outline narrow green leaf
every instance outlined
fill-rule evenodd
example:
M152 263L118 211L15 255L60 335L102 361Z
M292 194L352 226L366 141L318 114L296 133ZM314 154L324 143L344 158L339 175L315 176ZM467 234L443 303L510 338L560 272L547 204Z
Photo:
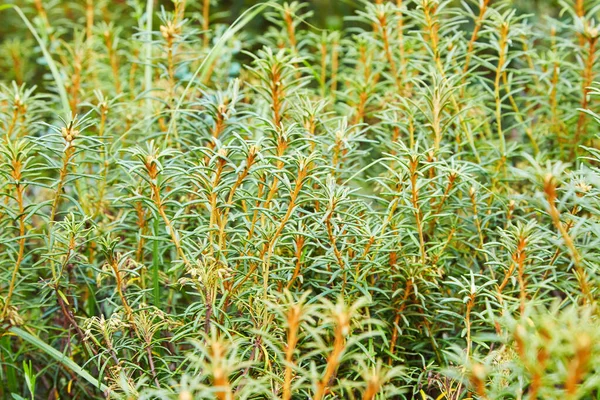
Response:
M154 240L153 243L152 272L153 292L154 302L155 306L160 307L160 297L159 274L159 240ZM155 237L159 238L159 221L156 217L154 220L154 233Z
M37 337L18 327L12 326L9 331L38 348L66 367L87 381L101 391L105 392L110 389L105 384L101 383L99 379L95 378L72 360L49 345Z

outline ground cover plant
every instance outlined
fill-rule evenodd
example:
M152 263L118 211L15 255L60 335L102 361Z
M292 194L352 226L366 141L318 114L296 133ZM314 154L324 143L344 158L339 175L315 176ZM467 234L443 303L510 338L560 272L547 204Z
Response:
M598 56L598 1L518 2L499 0L419 0L320 2L119 1L9 0L0 5L0 390L2 398L251 399L600 399L600 324L598 317L600 182Z

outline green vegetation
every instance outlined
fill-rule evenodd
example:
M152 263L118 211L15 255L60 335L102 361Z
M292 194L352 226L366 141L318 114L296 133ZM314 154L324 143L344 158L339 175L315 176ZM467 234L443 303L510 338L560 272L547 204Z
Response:
M0 7L0 394L7 399L91 398L138 399L424 399L600 399L600 322L598 318L600 247L600 168L598 60L600 1L575 0L514 3L502 0L419 0L268 3L130 0L9 0Z

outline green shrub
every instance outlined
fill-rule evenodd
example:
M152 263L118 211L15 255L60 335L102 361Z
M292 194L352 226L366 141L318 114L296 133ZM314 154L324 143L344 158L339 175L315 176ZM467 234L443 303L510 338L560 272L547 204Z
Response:
M335 6L345 14L343 30L323 30L310 23L325 20L305 2L255 4L236 16L232 3L202 2L20 0L0 6L2 46L0 104L0 394L6 398L298 399L600 399L600 324L597 305L600 232L600 159L597 106L598 1L562 1L528 16L509 1L385 0Z

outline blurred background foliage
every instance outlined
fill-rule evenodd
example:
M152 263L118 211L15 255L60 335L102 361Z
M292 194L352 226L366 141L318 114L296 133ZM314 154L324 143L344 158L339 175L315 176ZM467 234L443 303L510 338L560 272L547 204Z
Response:
M0 72L5 83L15 79L18 83L23 81L43 87L43 75L48 73L39 47L35 46L33 37L16 14L5 9L0 16L0 55ZM313 0L307 2L312 12L307 22L317 28L329 30L351 31L354 21L345 17L354 15L361 6L360 1L350 0ZM85 0L76 1L64 0L3 0L3 4L13 4L19 6L36 21L36 3L43 3L44 8L56 12L52 16L56 26L69 26L69 22L74 23L85 19ZM144 3L133 0L95 0L103 11L103 21L126 30L134 26L133 3ZM211 0L212 22L229 25L245 10L260 2L255 0ZM559 16L560 5L558 0L514 0L512 6L522 14L529 14L532 21L549 16L555 18ZM255 36L265 32L270 23L264 16L257 16L244 29L245 34ZM170 0L156 0L154 6L156 10L163 8L168 11L172 11L174 3ZM200 19L202 0L188 1L188 10L195 10ZM71 39L75 32L61 32L61 38L66 41ZM13 68L16 59L23 64L20 69ZM465 29L471 31L472 21L465 22ZM156 12L154 26L160 22ZM456 5L460 5L461 1L455 1Z

